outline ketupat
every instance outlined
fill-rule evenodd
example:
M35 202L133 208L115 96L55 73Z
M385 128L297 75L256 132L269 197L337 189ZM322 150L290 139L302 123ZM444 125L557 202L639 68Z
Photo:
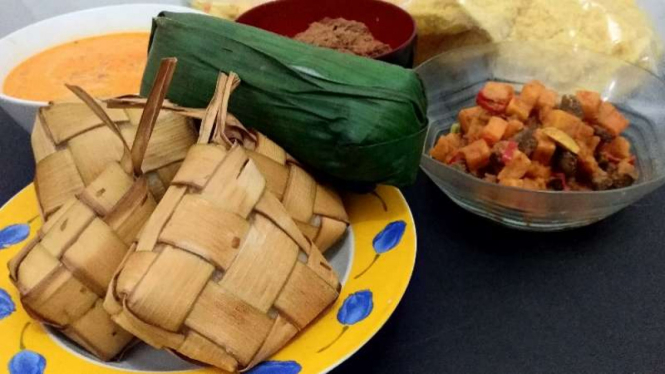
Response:
M307 45L261 30L208 16L167 12L154 19L149 59L141 89L145 95L162 57L178 57L179 65L168 98L181 106L205 107L213 94L218 72L236 71L245 82L233 96L229 109L246 125L256 129L272 139L316 172L348 186L368 186L379 183L401 186L412 183L417 173L427 128L426 101L422 84L413 71L376 61Z
M192 360L217 366L225 372L245 371L271 356L314 320L337 299L341 287L335 272L313 243L305 238L275 195L268 191L266 181L243 147L237 144L229 148L211 142L211 138L222 136L231 92L239 82L236 75L220 75L218 88L202 122L199 139L192 148L165 195L111 281L104 305L115 322L152 346L166 349Z
M125 154L131 154L129 167L125 167L120 160L110 161L95 179L58 209L42 226L34 240L25 246L8 264L11 280L18 290L23 307L30 316L57 329L91 353L103 360L109 360L116 356L132 342L134 336L114 323L108 313L103 310L102 303L112 277L129 249L131 244L156 207L156 203L150 191L147 176L141 171L151 133L156 121L175 63L175 59L166 59L163 64L140 121L132 150L125 149ZM120 131L97 102L80 88L74 90L111 131L120 137Z
M125 171L130 172L132 167L130 155L127 149L132 147L142 110L138 109L113 109L100 103L98 108L108 116L117 130L112 131L91 108L94 103L85 103L79 100L68 102L56 102L40 109L34 125L31 141L36 164L35 171L35 185L40 211L44 221L53 214L74 195L82 193L89 184L96 179L109 163L118 161ZM157 120L142 167L152 194L157 200L161 198L184 158L188 149L196 141L196 133L192 120L163 110Z
M340 240L348 225L348 217L341 198L335 190L329 186L322 184L307 172L298 161L294 159L278 145L264 135L251 129L246 129L231 113L227 113L226 120L222 125L224 129L213 141L229 149L236 143L242 145L249 157L254 161L266 180L267 189L275 195L283 204L303 234L308 238L324 253ZM139 96L126 96L107 101L109 108L123 108L141 111L147 101ZM167 112L174 116L189 117L201 120L205 117L206 109L188 108L167 104L162 107L162 113Z

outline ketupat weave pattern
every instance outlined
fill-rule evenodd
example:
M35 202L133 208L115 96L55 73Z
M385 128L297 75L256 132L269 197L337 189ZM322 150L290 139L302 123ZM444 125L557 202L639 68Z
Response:
M102 303L109 281L128 250L130 244L156 205L148 190L146 179L133 180L117 163L112 163L76 198L70 198L42 227L36 239L26 246L10 263L11 278L21 294L21 301L25 309L32 317L55 327L89 351L105 361L114 357L133 339L132 335L119 328L102 308Z
M266 179L267 187L282 203L301 231L308 238L324 253L339 240L346 230L348 223L348 217L340 197L333 189L317 182L301 165L280 147L262 134L257 134L256 141L253 149L247 150L248 156L257 166Z
M279 199L304 235L313 242L319 250L324 253L342 237L348 226L348 217L341 198L334 189L318 182L304 169L302 165L277 144L261 133L251 130L247 130L232 114L227 114L225 122L220 130L223 135L218 142L230 146L234 142L238 142L245 148L250 159L254 161L266 180L267 189Z
M247 151L249 157L254 161L266 180L268 190L278 197L305 236L311 240L324 253L342 237L348 226L348 217L342 201L334 189L318 182L304 169L302 165L277 144L264 135L253 130L247 130L233 115L229 114L223 128L224 136L216 140L229 149L234 142L240 143ZM140 108L145 105L145 99L138 97L124 97L108 101L109 107ZM206 110L178 107L167 103L162 109L176 114L199 119L203 118Z
M99 106L98 111L103 109L122 135L122 139L94 112L89 103L72 101L53 103L39 111L32 135L32 146L36 162L35 185L43 216L45 220L70 198L85 189L105 168L110 162L119 162L127 172L131 172L131 160L124 147L123 142L130 148L135 137L142 110L132 109L111 109ZM159 118L152 135L142 168L155 198L160 199L185 156L188 149L196 141L196 133L190 119L164 111Z
M230 372L248 368L271 356L336 300L339 294L340 285L335 273L316 247L304 237L279 200L267 189L265 180L256 164L239 144L228 149L219 144L206 144L205 135L191 149L163 199L146 225L138 241L112 281L104 306L118 324L153 346L172 350L191 359L213 365ZM220 123L224 123L226 107L234 78L226 80L223 75L218 88L223 87L224 103Z
M267 189L280 200L303 234L314 243L319 250L324 253L342 237L348 226L348 216L341 199L335 190L318 182L292 157L281 147L262 134L245 128L234 116L228 114L221 130L224 136L217 140L221 144L226 145L228 149L235 142L240 143L245 149L250 159L254 161L266 180Z
M102 360L109 360L122 351L132 341L133 336L116 325L102 306L109 282L141 229L156 207L156 203L149 190L147 178L140 173L151 131L156 121L163 98L163 93L167 88L174 69L175 60L167 60L163 64L137 130L136 147L130 151L124 142L119 142L125 147L123 160L128 160L129 168L116 161L109 162L96 178L89 182L85 188L67 201L45 222L35 239L10 261L9 266L11 279L19 291L24 309L34 318L55 327ZM112 135L120 139L120 132L91 97L81 89L73 87L73 91L85 101Z

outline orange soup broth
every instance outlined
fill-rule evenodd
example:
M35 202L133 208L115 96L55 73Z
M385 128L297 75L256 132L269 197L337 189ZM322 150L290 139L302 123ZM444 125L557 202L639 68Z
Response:
M138 93L143 72L147 59L149 32L129 32L109 34L81 39L53 47L29 58L14 68L4 82L3 91L6 95L21 99L39 101L50 101L68 98L74 95L65 87L65 83L80 86L95 97L108 97Z

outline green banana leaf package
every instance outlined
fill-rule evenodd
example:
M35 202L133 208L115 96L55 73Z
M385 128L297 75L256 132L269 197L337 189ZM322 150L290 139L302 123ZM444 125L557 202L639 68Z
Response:
M177 57L178 65L168 96L171 101L186 107L205 107L212 97L219 71L237 73L243 81L231 98L230 110L242 123L263 133L286 149L289 153L316 173L346 187L363 188L377 184L404 186L415 181L427 129L426 100L422 83L413 71L381 62L308 45L252 27L203 15L165 12L154 18L148 62L142 84L142 94L147 94L163 57Z

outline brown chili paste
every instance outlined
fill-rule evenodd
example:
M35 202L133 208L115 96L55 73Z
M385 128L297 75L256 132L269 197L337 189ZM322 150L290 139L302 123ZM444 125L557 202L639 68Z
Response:
M308 29L296 35L293 39L317 46L329 48L345 53L353 54L366 57L377 57L390 51L391 49L389 45L374 38L368 27L363 23L342 18L325 18L311 24Z

